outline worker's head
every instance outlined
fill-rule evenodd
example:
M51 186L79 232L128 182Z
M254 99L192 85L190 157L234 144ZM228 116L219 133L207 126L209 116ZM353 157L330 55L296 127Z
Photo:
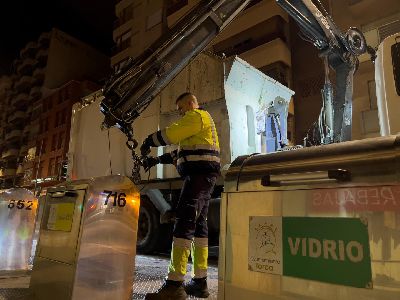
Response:
M177 109L181 115L183 115L188 111L199 108L198 102L196 97L191 93L189 92L187 92L182 94L177 98L176 103Z

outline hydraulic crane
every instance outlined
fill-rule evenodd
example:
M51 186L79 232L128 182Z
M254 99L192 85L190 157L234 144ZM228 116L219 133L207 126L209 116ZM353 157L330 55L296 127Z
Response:
M137 155L134 150L137 145L131 124L146 108L161 90L198 54L242 11L251 0L209 0L201 1L166 34L162 36L141 55L134 59L129 59L120 70L113 74L103 88L104 99L101 104L101 111L105 116L102 126L106 128L117 126L128 138L127 145L131 149L134 162L134 168L132 172L134 181L140 180L139 173L142 158ZM322 92L323 103L320 115L318 119L310 130L306 140L306 145L315 145L346 141L351 139L353 75L358 65L358 56L367 51L366 41L362 33L357 28L351 28L345 33L341 32L319 0L276 0L277 4L283 8L296 22L300 28L302 37L313 44L317 49L325 64L325 82ZM336 78L335 88L328 78L330 69L334 70Z

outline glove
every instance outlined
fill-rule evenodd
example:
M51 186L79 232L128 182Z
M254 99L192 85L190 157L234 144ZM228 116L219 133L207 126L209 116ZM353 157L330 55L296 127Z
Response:
M150 168L160 163L160 161L158 157L146 157L143 161L142 163L145 171L147 172Z
M150 152L151 145L150 147L148 138L146 138L140 148L141 155L144 156L148 155Z

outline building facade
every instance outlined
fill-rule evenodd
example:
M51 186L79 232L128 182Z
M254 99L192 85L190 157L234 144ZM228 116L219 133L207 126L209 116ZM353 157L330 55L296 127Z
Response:
M322 61L315 47L300 38L298 25L277 5L275 0L253 0L243 12L220 34L215 38L208 50L217 54L238 55L263 72L291 88L296 92L290 108L288 137L295 143L302 144L309 128L318 117L322 103L321 92L324 82L324 70ZM118 19L115 24L113 35L116 46L110 62L116 70L128 56L136 57L196 4L199 0L171 0L165 1L147 0L119 0L115 8ZM351 26L356 26L364 32L369 43L375 48L384 37L400 31L399 19L400 7L398 0L321 0L324 6L340 29L345 32ZM354 79L353 118L353 140L379 135L379 130L374 81L374 67L367 55L364 55Z
M6 80L2 79L4 90L1 102L4 108L1 112L2 117L0 141L1 146L0 186L5 189L14 186L20 186L24 184L24 161L27 156L31 158L36 152L36 141L41 128L38 122L42 117L43 99L52 94L59 88L71 80L96 82L106 77L109 72L109 58L93 48L86 44L57 29L53 29L49 32L42 33L37 41L28 43L20 52L19 56L14 62L13 74Z

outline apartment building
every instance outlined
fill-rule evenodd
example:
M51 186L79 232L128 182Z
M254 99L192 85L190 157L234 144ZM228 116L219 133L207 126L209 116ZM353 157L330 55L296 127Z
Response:
M286 85L291 87L291 58L289 28L289 16L272 0L254 0L248 6L221 34L216 37L206 51L212 52L218 55L224 54L227 56L238 55L266 74ZM116 45L114 54L111 59L112 66L117 70L128 56L136 57L172 26L184 15L200 1L198 0L171 0L165 1L147 0L122 0L117 3L115 8L118 19L115 24L113 35ZM288 136L290 140L294 140L293 102L289 111L289 129Z
M22 164L24 172L23 182L22 185L30 188L37 187L41 188L57 184L65 179L65 173L66 157L68 150L68 146L70 135L71 117L73 104L80 101L85 96L101 88L97 85L90 81L77 81L73 80L54 90L40 100L40 108L36 105L34 109L33 117L38 111L38 116L32 119L29 127L37 129L37 136L28 142L28 148L30 152L25 158Z
M49 32L42 33L37 41L29 42L20 52L18 57L14 62L14 72L10 77L7 91L3 99L4 110L1 110L2 116L1 132L3 132L1 159L0 186L4 188L15 186L20 186L24 184L24 161L27 156L32 157L36 151L36 140L41 128L37 123L41 118L44 98L71 80L96 82L106 77L109 71L109 58L88 45L57 29L53 29Z

